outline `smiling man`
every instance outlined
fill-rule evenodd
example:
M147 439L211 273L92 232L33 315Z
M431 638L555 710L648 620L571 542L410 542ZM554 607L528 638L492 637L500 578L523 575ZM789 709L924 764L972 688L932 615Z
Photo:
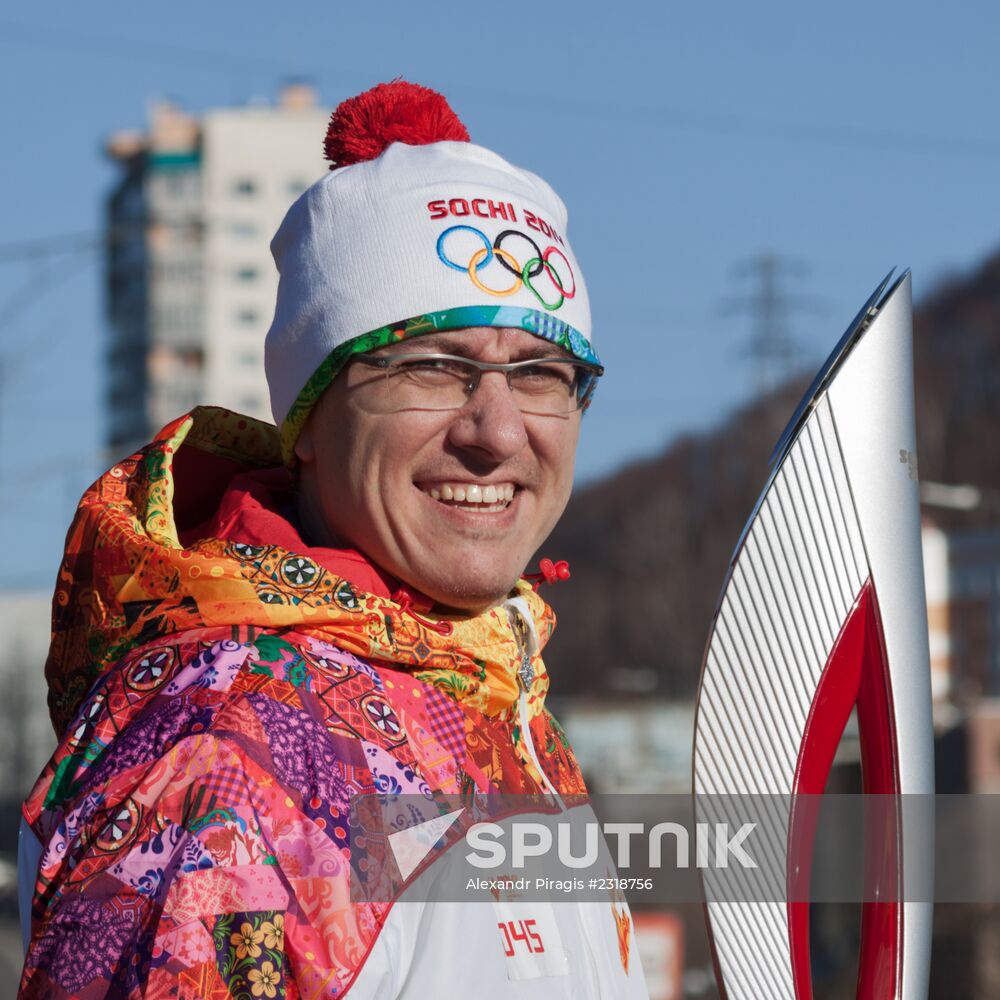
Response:
M412 584L442 607L481 612L501 602L563 511L570 493L582 405L597 370L522 330L479 328L430 335L377 354L359 355L326 392L294 444L300 467L300 512L311 537L328 542L346 538L388 572Z
M581 419L602 370L590 343L590 314L580 268L568 243L565 207L546 182L476 145L440 96L403 82L379 86L336 109L326 142L332 170L293 205L272 244L281 284L265 357L276 428L219 409L201 408L167 426L146 449L111 469L84 496L69 535L54 602L53 641L46 669L59 747L24 808L23 873L34 893L22 997L466 997L645 996L630 918L622 900L580 904L532 903L521 934L505 931L505 901L398 905L393 897L358 896L355 881L371 881L375 856L351 817L355 800L397 792L434 804L443 795L488 801L503 792L559 804L585 787L566 737L544 704L549 680L540 654L555 620L524 570L566 507ZM563 568L543 559L542 579L566 577Z

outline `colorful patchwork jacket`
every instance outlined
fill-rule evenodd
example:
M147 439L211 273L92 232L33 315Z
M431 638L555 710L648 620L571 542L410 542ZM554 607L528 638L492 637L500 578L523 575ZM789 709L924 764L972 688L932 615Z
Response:
M111 469L84 495L70 531L55 593L52 644L47 667L51 716L62 741L24 806L29 856L37 857L29 946L19 995L26 998L429 997L597 997L646 996L625 902L544 904L534 926L550 940L544 959L506 933L491 904L352 902L349 801L363 793L580 793L585 787L566 738L544 704L549 681L539 653L554 626L554 615L527 583L505 605L468 619L421 613L357 553L324 558L294 542L296 534L280 513L264 508L247 520L247 494L221 519L240 477L266 476L281 464L275 428L218 409L202 408L166 427L148 448Z

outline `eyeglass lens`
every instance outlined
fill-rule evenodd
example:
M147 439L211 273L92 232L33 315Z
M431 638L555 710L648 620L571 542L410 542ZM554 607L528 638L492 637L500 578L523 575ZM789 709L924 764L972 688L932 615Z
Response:
M386 403L394 408L453 409L463 407L485 373L473 364L457 359L428 358L400 360L386 368L385 391L387 395ZM550 414L569 413L581 406L582 379L589 383L594 378L571 361L540 361L534 364L507 371L506 377L516 403L523 412Z

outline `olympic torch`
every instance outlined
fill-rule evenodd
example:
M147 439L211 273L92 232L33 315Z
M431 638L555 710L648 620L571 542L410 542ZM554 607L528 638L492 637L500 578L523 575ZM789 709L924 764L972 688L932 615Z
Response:
M932 863L927 839L900 805L902 794L933 792L933 755L927 621L921 555L912 373L911 280L908 271L890 286L891 273L875 291L821 369L774 449L769 477L734 552L711 627L700 679L694 742L693 780L697 813L710 795L716 814L733 795L785 796L789 806L770 817L788 888L808 865L810 816L796 815L796 796L821 795L848 716L857 709L865 803L873 794L892 804L864 836L866 879L877 891L863 903L857 996L866 1000L927 997L932 905L907 899L907 872L918 862L926 875ZM790 893L781 901L711 900L704 905L721 994L729 1000L812 998L807 903Z

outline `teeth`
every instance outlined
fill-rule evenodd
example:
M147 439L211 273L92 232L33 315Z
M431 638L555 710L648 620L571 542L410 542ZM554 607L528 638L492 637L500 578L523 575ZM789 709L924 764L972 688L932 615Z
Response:
M461 509L480 511L498 511L503 509L513 500L516 490L513 483L487 485L462 483L443 483L436 486L422 487L427 494L436 500L453 502L456 506L461 505Z

